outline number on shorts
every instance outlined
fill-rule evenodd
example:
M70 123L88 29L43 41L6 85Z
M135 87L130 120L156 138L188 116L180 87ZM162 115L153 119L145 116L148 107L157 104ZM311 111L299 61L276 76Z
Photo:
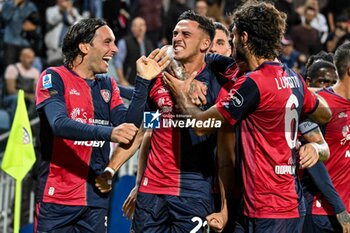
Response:
M206 219L203 223L203 220L199 217L194 217L190 220L192 220L192 222L198 222L196 226L189 232L191 233L195 233L203 227L206 227L207 226L207 222Z

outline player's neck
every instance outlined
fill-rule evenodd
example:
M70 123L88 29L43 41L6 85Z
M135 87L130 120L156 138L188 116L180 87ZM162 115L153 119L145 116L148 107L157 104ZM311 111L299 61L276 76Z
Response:
M342 80L338 80L338 81L332 88L336 94L343 97L347 99L350 99L350 87L349 89L350 81L350 77L346 77Z
M265 62L271 62L276 61L276 59L272 59L260 58L252 55L248 60L248 64L249 70L255 70L261 65Z
M184 63L183 65L186 73L191 74L194 72L198 72L203 69L203 68L205 64L204 57L203 59L199 60L201 59L194 60L196 61L188 62Z
M94 79L95 77L94 73L87 67L84 66L85 63L81 63L81 61L74 60L72 70L82 78L85 79Z

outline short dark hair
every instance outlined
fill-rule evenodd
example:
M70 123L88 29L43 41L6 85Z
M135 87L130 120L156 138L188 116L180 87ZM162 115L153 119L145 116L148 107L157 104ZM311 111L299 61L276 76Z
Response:
M323 51L323 50L318 53L314 55L311 55L308 59L306 64L305 67L307 69L315 62L320 60L327 61L331 63L333 63L333 54L325 52L326 51Z
M267 59L274 59L279 55L282 46L281 41L285 32L287 15L284 13L279 11L270 3L251 1L247 1L233 13L233 23L236 28L239 35L240 35L245 31L248 35L248 47L255 56Z
M322 60L318 60L315 62L307 69L306 74L306 78L308 78L312 80L310 81L316 80L314 79L318 78L318 73L322 68L326 68L333 69L335 72L336 70L336 68L333 63L332 63L328 61Z
M336 50L334 56L334 63L336 67L338 75L338 77L341 81L344 78L347 72L347 70L350 65L350 42L349 42L339 46Z
M230 35L230 34L226 26L219 22L214 22L214 25L216 30L220 30L224 32L228 38Z
M206 33L209 35L211 41L214 39L215 35L215 27L212 21L208 18L200 15L196 13L192 10L189 10L184 12L178 17L177 23L182 20L188 20L195 21L199 24L199 28L200 28Z
M106 21L102 19L96 18L91 18L87 19L84 19L71 26L65 36L63 41L62 50L64 61L64 65L72 69L73 61L78 55L82 53L79 48L79 43L91 43L95 35L96 30L101 27L107 25Z

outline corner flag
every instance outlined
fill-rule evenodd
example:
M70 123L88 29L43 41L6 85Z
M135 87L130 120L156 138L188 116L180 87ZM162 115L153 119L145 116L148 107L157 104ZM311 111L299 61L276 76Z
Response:
M9 137L1 165L2 169L16 180L15 206L14 217L14 233L19 233L20 217L21 189L22 180L30 170L36 160L32 138L32 134L31 130L27 111L24 99L24 94L23 90L19 90L18 95L17 106Z
M18 181L22 180L30 170L36 159L32 139L32 134L27 111L24 99L24 94L23 90L19 90L18 95L17 106L13 123L11 129L10 134L5 151L1 167L4 171Z

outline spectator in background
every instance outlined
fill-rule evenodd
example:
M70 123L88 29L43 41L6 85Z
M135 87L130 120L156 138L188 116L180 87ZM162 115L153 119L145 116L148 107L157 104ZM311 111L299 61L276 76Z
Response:
M111 28L116 37L116 41L118 41L122 38L127 35L127 28L130 24L130 20L129 7L125 0L118 1L112 0L105 0L103 3L103 15L108 24Z
M345 15L341 15L336 18L335 30L331 33L327 39L326 43L327 51L330 52L334 52L338 46L339 47L342 44L348 41L350 41L350 27L348 22L349 18Z
M4 105L9 111L12 121L14 116L17 104L17 93L19 89L23 89L25 94L25 100L27 107L29 116L31 117L35 115L35 100L34 95L35 91L35 87L40 74L39 70L33 67L33 64L35 56L35 52L30 48L25 48L21 50L19 58L20 62L8 65L5 71L4 77L6 82L6 90L7 94L4 98Z
M230 56L231 54L231 47L229 39L230 35L228 30L223 24L218 22L214 22L215 29L216 29L214 38L211 46L209 51L210 53L219 54L225 56Z
M119 78L119 81L122 86L134 86L135 82L136 72L136 60L144 55L147 56L153 49L153 45L151 41L147 38L145 34L147 29L145 20L140 17L136 17L131 24L131 34L120 40L118 43L119 52L117 54L115 60L115 65L117 74Z
M186 0L173 0L171 4L167 13L166 13L164 22L165 22L163 29L163 34L161 42L164 45L171 44L173 34L173 30L177 22L178 17L184 12L191 9L186 5Z
M280 61L285 64L290 68L296 70L294 71L302 72L307 59L305 55L302 54L294 48L294 44L290 37L286 36L282 39L281 44L282 42L282 48L281 52L279 56Z
M38 20L39 13L35 5L31 1L27 0L12 0L10 1L6 1L3 7L2 12L2 16L5 25L4 32L3 43L4 41L4 66L17 62L19 57L20 51L25 47L32 46L29 40L30 36L39 28L37 22L33 22L34 19Z
M57 0L56 5L51 7L47 8L46 12L47 30L45 37L45 44L47 49L46 53L48 66L58 66L63 64L62 50L61 52L63 38L69 27L71 25L76 22L82 18L78 11L73 5L73 0Z
M205 16L206 18L208 11L208 5L206 1L207 0L199 0L197 1L196 1L195 5L195 9L194 9L196 13L202 16Z
M330 32L334 32L336 27L336 18L341 15L346 15L348 18L350 15L350 1L348 0L328 0L328 3L327 3L325 8L324 9L325 14L327 17L330 30Z
M208 11L206 15L207 16L213 19L214 19L214 21L222 22L223 20L223 2L225 1L219 0L203 0L207 3L208 9ZM200 1L202 0L198 0Z
M152 42L154 47L157 47L162 35L163 19L163 11L162 0L155 0L151 1L147 0L134 0L130 8L131 8L130 12L131 16L132 19L136 17L140 17L144 19L146 23L147 29L146 35Z
M318 31L311 26L311 22L316 16L316 11L314 8L307 6L304 11L304 16L305 20L302 24L292 27L291 34L290 34L294 43L294 46L296 50L297 50L308 57L313 54L318 53L321 49L321 44L319 35Z
M286 34L290 34L290 31L292 27L300 24L301 22L301 20L299 14L296 12L295 7L294 1L288 0L278 0L280 1L276 1L275 5L278 10L282 11L287 14L287 23ZM243 1L245 0L241 0Z
M307 0L305 4L305 8L309 6L315 9L316 13L316 15L311 22L310 25L314 28L319 32L320 40L322 44L325 43L326 40L328 35L328 26L326 17L321 13L320 14L319 0ZM301 17L302 23L306 22L305 21L305 17L303 14Z

